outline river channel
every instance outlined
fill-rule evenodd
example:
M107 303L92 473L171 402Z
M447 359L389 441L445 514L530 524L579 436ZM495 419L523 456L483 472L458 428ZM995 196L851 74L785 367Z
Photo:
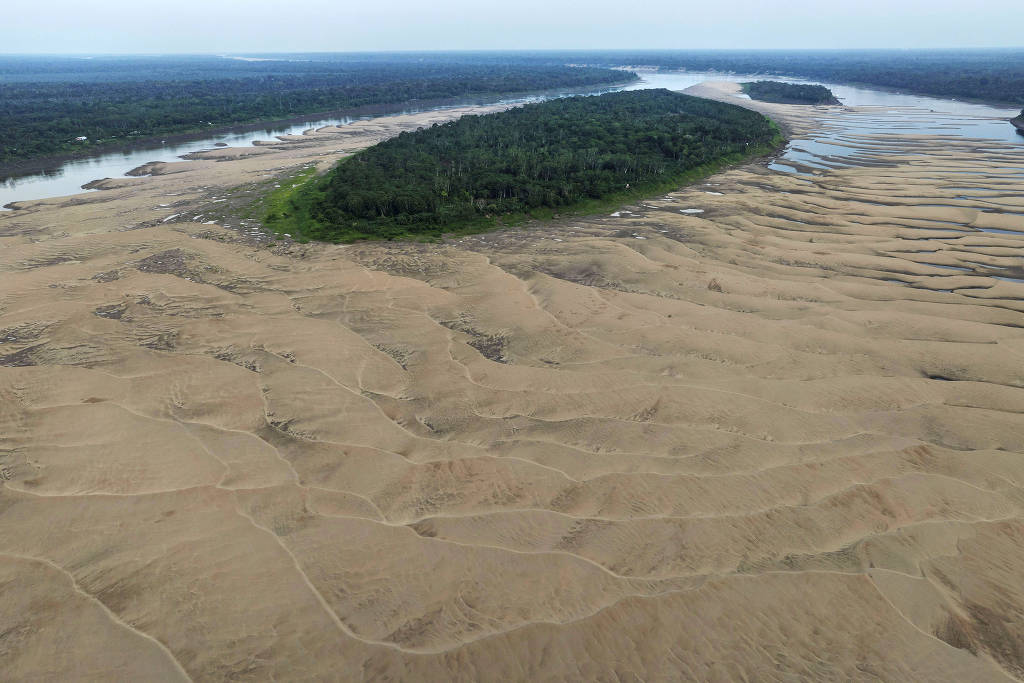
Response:
M817 134L811 139L794 139L771 168L781 172L806 174L855 162L843 142L854 136L872 133L943 135L1018 143L1024 149L1024 139L1006 122L1018 111L954 100L910 95L858 87L826 83L845 106L874 108L849 125ZM58 163L53 169L0 179L0 208L14 202L69 195L83 192L82 186L94 180L122 176L147 162L169 162L191 153L223 146L237 147L273 141L282 136L299 135L309 129L342 125L373 117L368 115L309 119L302 122L253 130L251 126L185 142L163 143ZM580 94L595 94L608 91L665 88L678 91L708 80L740 82L754 80L765 76L711 72L641 72L641 80L626 86L587 91L561 90L534 95L498 100L497 103L520 104ZM411 113L455 107L479 102L473 100L440 106L404 109L389 113ZM801 83L819 82L776 78Z

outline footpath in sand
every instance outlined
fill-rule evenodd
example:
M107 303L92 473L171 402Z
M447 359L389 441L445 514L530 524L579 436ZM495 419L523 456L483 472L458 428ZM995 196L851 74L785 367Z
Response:
M219 220L235 193L409 129L458 111L383 118L249 149L223 149L153 169L159 175L103 181L101 192L21 204L0 216L0 673L3 680L885 680L990 681L1024 679L1024 172L1018 151L1003 143L931 135L864 135L852 140L857 165L783 174L757 162L619 212L434 244L270 245L253 224ZM846 108L808 109L749 103L802 134L871 112ZM736 102L730 85L704 85L698 92Z

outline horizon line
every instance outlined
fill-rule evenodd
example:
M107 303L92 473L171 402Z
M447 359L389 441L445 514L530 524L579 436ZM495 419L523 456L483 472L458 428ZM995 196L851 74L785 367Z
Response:
M741 52L749 53L766 52L786 53L801 52L943 52L1024 51L1024 45L1010 46L955 46L933 47L849 47L845 48L803 47L796 48L754 47L675 48L627 47L605 48L600 47L578 48L454 48L331 50L254 50L204 52L200 51L108 52L50 52L46 51L0 52L0 57L34 56L41 57L93 57L126 56L154 57L165 56L240 56L256 54L261 55L335 55L350 54L354 55L393 54L482 54L563 53L596 52L613 53L619 52L646 53L672 53Z

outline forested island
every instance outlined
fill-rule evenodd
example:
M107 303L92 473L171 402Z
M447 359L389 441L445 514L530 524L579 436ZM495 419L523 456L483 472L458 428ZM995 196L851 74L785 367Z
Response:
M749 95L752 99L774 103L819 105L820 104L839 104L839 101L829 89L820 85L812 85L798 84L775 81L757 81L742 83L741 85L743 92Z
M602 68L539 64L421 63L374 61L293 61L251 62L213 58L113 58L86 60L0 57L0 163L46 156L86 154L96 147L123 144L158 135L191 132L221 126L378 105L515 93L560 88L586 88L636 80L636 74Z
M563 98L482 116L465 116L449 123L398 135L342 161L327 174L272 196L266 217L267 226L300 238L336 241L438 236L444 233L479 230L526 217L546 217L557 211L595 209L600 204L671 189L745 157L767 152L782 142L780 131L771 120L744 108L660 89L612 93L599 96Z

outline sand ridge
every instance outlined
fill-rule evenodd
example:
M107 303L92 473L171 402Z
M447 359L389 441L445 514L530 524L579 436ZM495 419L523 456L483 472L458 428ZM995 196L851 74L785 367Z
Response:
M466 109L376 119L244 150L220 149L158 168L155 176L106 180L102 192L26 203L0 216L0 544L0 666L6 679L134 679L667 680L1011 680L1024 678L1024 494L1024 227L1014 151L991 141L924 135L850 137L855 160L791 175L753 163L615 213L425 244L304 245L267 239L253 222L221 219L217 207L241 187L272 184L399 132L474 110ZM745 102L773 115L798 137L874 113L864 109L792 107ZM704 84L695 93L736 102L731 84Z

